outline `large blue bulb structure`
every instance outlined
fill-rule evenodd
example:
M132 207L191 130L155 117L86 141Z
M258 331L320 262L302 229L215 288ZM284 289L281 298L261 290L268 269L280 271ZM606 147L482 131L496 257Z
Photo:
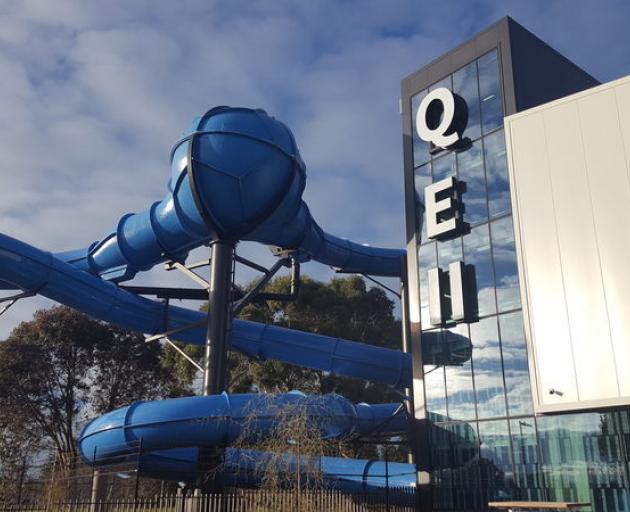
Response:
M243 108L215 107L195 122L191 133L176 145L171 157L172 177L171 187L173 191L187 178L193 194L195 204L215 237L225 239L239 239L245 237L256 239L265 238L262 233L291 223L301 206L301 198L306 179L306 171L293 135L284 124L269 116L264 111ZM283 241L281 237L273 241Z

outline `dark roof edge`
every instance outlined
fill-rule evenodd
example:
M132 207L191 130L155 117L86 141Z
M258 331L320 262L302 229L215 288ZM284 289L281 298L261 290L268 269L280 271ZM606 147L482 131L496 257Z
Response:
M509 16L505 16L491 25L465 40L445 53L436 57L419 69L405 76L401 81L404 82L410 79L418 73L438 63L450 54L455 53L471 43L474 40L493 30L502 25L509 25L510 22L520 25Z
M515 31L523 31L530 37L535 39L541 43L552 53L557 57L569 64L573 67L577 69L597 83L602 84L599 80L567 57L551 46L543 39L510 17L507 16L500 21L506 20L510 28L514 27ZM510 39L512 39L513 31L509 29Z

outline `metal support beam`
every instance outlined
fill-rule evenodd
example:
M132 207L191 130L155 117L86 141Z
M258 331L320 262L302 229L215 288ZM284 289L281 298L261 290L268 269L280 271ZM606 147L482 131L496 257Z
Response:
M205 352L203 389L204 395L219 394L224 391L226 378L227 354L227 334L231 319L232 270L234 259L234 243L227 241L219 240L212 243L212 260L209 291L208 324Z
M301 277L300 264L295 258L291 258L291 275L290 292L289 294L275 293L262 293L255 297L254 300L264 300L287 301L292 301L297 299L299 295L301 282L300 277Z
M201 286L201 287L208 290L210 286L208 282L200 276L191 270L191 268L196 268L193 266L187 266L178 262L171 263L171 267L178 270Z
M360 274L362 277L372 282L383 289L387 291L388 291L399 299L401 299L401 294L397 292L391 288L382 283L376 279L366 274ZM401 279L402 281L402 276Z
M407 265L406 256L403 256L401 264L402 274L401 272L400 293L401 314L402 342L402 351L406 353L410 353L410 339L411 337L409 321L409 301L408 292ZM410 433L413 427L412 420L414 413L412 389L405 387L404 392L407 398L405 401L407 416L410 420ZM409 463L414 463L413 449L408 454L407 458Z
M37 295L33 292L24 292L8 297L0 298L0 304L4 304L0 309L0 316L7 312L9 309L21 299Z
M206 266L208 266L212 263L210 259L208 260L204 260L199 262L187 264L185 265L187 269L192 270ZM174 260L166 262L164 266L166 271L170 271L175 270L180 268L177 266L182 264Z
M262 289L267 285L280 269L288 264L289 260L284 258L277 261L263 276L250 291L246 293L246 295L235 304L233 310L233 315L235 316L239 314L245 306L252 302Z
M232 274L234 266L234 246L232 242L217 239L211 246L212 251L209 288L208 305L207 332L203 368L203 395L219 394L225 391L226 383L227 357L227 336L230 326L232 314ZM202 490L222 493L223 485L223 480L221 467L223 450L221 446L209 446L200 448L199 457L199 469L202 475L197 484ZM221 497L221 504L225 503Z
M268 273L268 269L267 269L263 266L256 263L248 259L238 255L234 256L235 261L253 269L265 274Z
M173 342L166 336L163 339L174 349L183 357L189 362L198 370L201 372L205 371L204 370L202 366L201 366L192 358L181 349Z
M146 286L120 285L120 288L135 294L138 295L152 295L159 299L201 300L207 301L208 295L207 291L204 289L178 288L156 287Z
M165 332L150 336L145 339L145 342L150 342L162 339L166 337L171 336L180 332L190 329L202 326L208 322L204 319L194 322Z

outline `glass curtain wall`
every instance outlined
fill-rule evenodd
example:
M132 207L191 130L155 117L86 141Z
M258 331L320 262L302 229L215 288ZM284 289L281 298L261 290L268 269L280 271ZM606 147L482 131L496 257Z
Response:
M434 506L438 509L483 510L488 501L506 499L539 500L592 501L596 511L628 511L628 443L630 439L630 413L625 411L534 418L521 309L503 124L503 97L497 50L493 50L414 96L411 101L413 121L422 98L435 87L446 87L464 99L468 108L468 124L462 136L470 140L466 150L431 152L428 143L420 139L414 129L413 154L417 208L416 224L420 230L418 247L422 330L431 330L428 311L427 271L435 266L447 271L450 262L461 260L474 268L477 309L474 322L439 329L445 343L449 335L467 336L473 345L472 359L460 366L425 367L427 409L433 414L432 464L435 485ZM451 240L435 241L427 239L422 217L425 186L450 176L465 182L464 221L470 224L470 232Z

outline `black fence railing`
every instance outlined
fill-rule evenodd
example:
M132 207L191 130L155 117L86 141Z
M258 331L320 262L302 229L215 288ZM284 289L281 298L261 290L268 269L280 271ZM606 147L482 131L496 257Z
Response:
M247 490L236 490L220 494L178 495L168 495L131 499L96 502L78 500L35 505L0 504L0 512L247 512L260 512L283 511L297 512L324 511L347 512L410 512L415 510L415 493L413 488L390 488L388 493L354 493L350 494L332 490Z

